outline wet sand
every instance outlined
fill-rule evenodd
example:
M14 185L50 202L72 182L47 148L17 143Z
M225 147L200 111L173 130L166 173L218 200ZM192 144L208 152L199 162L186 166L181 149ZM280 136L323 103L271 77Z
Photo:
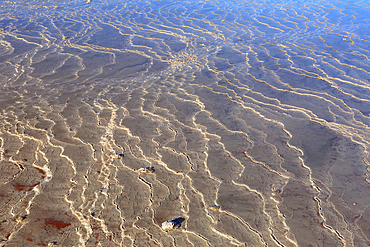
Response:
M174 1L124 2L30 2L25 3L2 2L0 21L0 246L289 246L370 246L370 189L368 151L369 147L370 79L368 6L364 3L328 2L315 3L255 2L178 2ZM163 230L162 222L174 221L177 229Z

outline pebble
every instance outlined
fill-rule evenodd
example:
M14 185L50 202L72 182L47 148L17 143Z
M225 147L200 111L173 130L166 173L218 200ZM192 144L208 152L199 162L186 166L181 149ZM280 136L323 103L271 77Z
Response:
M220 210L220 206L218 205L212 205L214 206L210 206L209 209L213 211L219 211Z
M171 221L166 221L162 223L162 229L166 231L166 230L170 230L174 229L175 225L175 223Z
M181 227L181 223L186 219L182 217L178 217L178 218L168 221L163 222L162 225L162 229L166 231L176 229L180 227Z
M120 159L124 157L124 155L122 154L116 154L112 156L114 160L115 159Z
M155 171L154 167L147 167L145 168L141 168L137 170L141 173L153 173Z

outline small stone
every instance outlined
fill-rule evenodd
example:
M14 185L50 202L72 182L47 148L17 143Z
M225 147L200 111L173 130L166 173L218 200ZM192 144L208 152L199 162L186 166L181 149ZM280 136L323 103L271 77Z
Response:
M166 230L170 230L174 229L175 223L171 221L166 221L162 223L162 229L166 231Z
M186 219L182 217L178 217L178 218L168 221L163 222L162 225L162 229L166 231L176 229L180 227L181 227L181 223Z
M275 191L274 191L270 194L273 196L275 196L281 193L281 190L277 190Z
M114 160L115 159L120 159L124 157L124 155L122 154L116 154L112 156Z
M213 211L219 211L220 210L220 206L218 205L212 205L214 206L210 206L209 209Z
M147 167L145 168L141 168L137 170L141 173L153 173L155 171L154 167Z

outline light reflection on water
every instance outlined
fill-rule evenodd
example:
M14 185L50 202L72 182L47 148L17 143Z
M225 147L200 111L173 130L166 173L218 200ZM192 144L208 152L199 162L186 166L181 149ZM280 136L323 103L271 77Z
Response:
M335 1L92 1L1 2L0 29L1 137L0 186L1 246L47 245L78 246L308 246L366 246L370 244L368 157L370 109L369 4L365 2ZM172 221L177 229L165 231L161 228L163 222Z

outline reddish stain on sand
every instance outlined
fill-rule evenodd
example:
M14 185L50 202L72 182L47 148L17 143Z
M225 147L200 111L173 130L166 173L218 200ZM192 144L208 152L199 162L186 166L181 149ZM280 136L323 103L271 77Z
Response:
M45 173L42 169L35 167L34 168L40 172L40 173L44 175Z
M30 186L23 185L18 183L13 183L15 184L12 184L15 189L19 191L21 191Z
M45 221L45 226L49 226L54 227L58 229L64 228L71 225L71 223L66 222L57 220L52 218L46 218Z
M37 183L29 186L30 185L25 185L17 183L14 183L12 184L15 189L19 191L21 191L26 189L31 190L31 188L32 188L40 184L40 182Z
M7 154L10 152L8 150L4 150L3 154L5 158L6 157L8 158L12 156Z

